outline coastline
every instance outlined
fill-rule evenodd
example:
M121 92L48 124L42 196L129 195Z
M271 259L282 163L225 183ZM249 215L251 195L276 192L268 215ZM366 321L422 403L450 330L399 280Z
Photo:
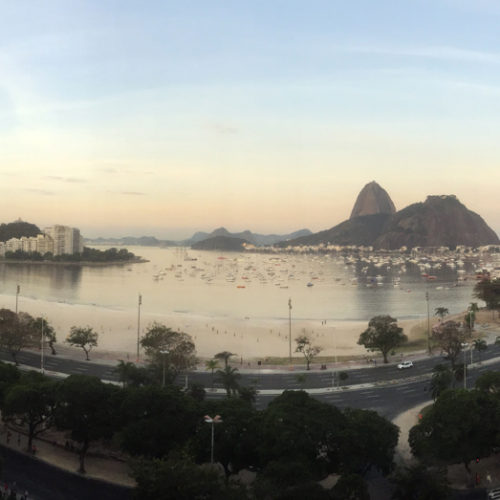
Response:
M287 359L289 352L289 319L263 318L247 318L211 317L191 314L170 312L162 313L152 313L142 308L140 320L140 335L142 336L153 322L160 322L173 329L185 332L192 336L199 358L210 359L216 353L226 350L234 353L244 360L262 359L274 357ZM18 309L34 316L44 316L55 329L59 346L63 345L71 326L91 326L99 335L98 347L92 352L95 357L101 352L111 359L136 359L138 319L138 309L114 309L95 305L75 304L64 302L49 301L23 297ZM315 344L323 348L318 357L344 358L351 357L375 356L357 343L360 333L367 328L368 321L354 320L296 320L292 319L292 356L299 358L303 356L295 351L294 339L299 335L306 333ZM417 342L422 339L422 331L426 332L426 318L399 321L410 341ZM0 306L12 309L14 296L9 295L0 295ZM405 347L397 352L412 350Z
M2 259L0 259L0 264L11 264L34 265L44 265L67 266L73 266L100 267L120 265L125 265L150 262L148 260L141 257L136 257L136 258L124 261L108 261L104 262L82 261L56 261L44 260L40 261L30 260Z

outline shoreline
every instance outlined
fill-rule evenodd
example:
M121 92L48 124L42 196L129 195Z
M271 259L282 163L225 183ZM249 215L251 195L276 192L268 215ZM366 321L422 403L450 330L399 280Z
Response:
M126 265L149 262L150 261L141 257L138 257L133 259L125 261L108 261L104 262L82 261L56 261L44 260L40 261L30 260L2 259L0 259L0 264L11 264L34 265L45 265L68 266L76 266L99 267L119 265Z
M256 318L212 317L175 312L157 313L142 309L139 323L137 309L114 309L101 306L49 301L24 297L18 308L34 316L42 316L56 329L57 345L67 347L64 341L72 326L91 327L99 334L98 347L92 352L96 358L101 351L114 360L118 354L129 359L136 359L138 326L142 337L152 323L159 322L175 330L185 332L191 336L196 347L197 356L203 359L210 359L218 352L227 350L246 360L272 358L289 358L289 322L287 318ZM307 334L314 344L323 348L317 358L336 356L340 358L369 356L374 357L375 353L369 353L364 347L357 344L360 334L368 327L368 320L334 320L292 319L292 357L301 357L301 353L295 353L295 339L298 335ZM404 347L397 352L416 351L418 342L425 338L427 319L422 318L397 321L414 346ZM12 308L13 296L0 294L1 307Z

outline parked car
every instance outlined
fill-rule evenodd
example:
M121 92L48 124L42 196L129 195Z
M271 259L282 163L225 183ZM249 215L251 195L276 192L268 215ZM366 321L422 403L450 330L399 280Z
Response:
M412 361L403 361L403 362L398 364L397 367L399 369L403 369L412 368L413 366L413 365Z

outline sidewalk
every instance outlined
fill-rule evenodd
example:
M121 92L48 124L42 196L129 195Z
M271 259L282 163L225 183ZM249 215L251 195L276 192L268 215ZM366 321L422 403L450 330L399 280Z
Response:
M36 453L33 458L41 460L72 473L79 474L77 471L79 467L79 457L76 452L65 449L64 445L66 441L62 432L48 431L42 439L35 438L33 444L36 448ZM85 464L86 472L85 477L96 479L134 488L135 482L130 476L130 469L128 465L125 461L110 457L98 456L90 452L86 455ZM32 455L27 450L27 446L28 440L26 435L14 429L3 424L0 433L1 444L26 455ZM8 435L9 430L11 434L9 439Z

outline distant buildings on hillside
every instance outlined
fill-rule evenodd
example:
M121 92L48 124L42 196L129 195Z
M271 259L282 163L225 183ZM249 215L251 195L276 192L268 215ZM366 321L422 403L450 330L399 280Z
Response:
M0 257L4 257L7 252L14 252L18 250L29 253L37 252L43 255L49 252L55 256L65 254L81 253L83 250L83 238L78 229L60 225L55 225L44 229L42 234L32 237L11 238L5 242L0 242Z

